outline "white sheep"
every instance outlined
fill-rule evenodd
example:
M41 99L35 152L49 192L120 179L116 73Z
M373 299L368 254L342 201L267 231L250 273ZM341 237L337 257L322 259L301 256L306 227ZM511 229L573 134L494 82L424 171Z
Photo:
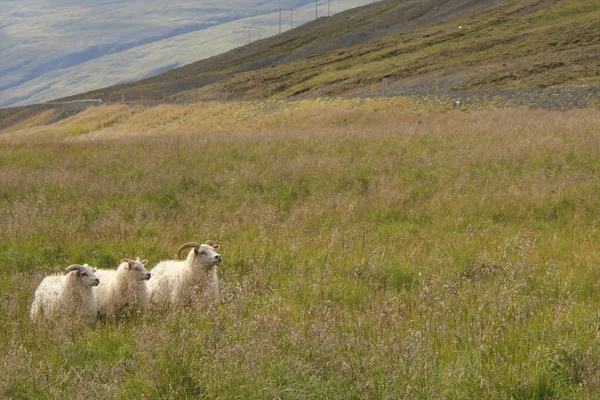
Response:
M142 260L138 257L135 261L125 258L121 260L119 265L116 270L97 270L96 274L101 280L103 284L95 288L99 316L107 318L118 318L129 312L137 310L145 310L147 301L147 288L146 283L151 278L151 274L144 267L148 261Z
M99 278L94 274L95 270L88 265L73 264L66 268L65 275L51 275L44 278L37 288L30 311L31 320L38 321L44 319L51 321L62 317L82 320L86 322L95 321L97 312L97 305L93 286L98 286L100 282Z
M192 248L184 261L173 260L163 261L150 270L154 278L148 282L148 292L150 305L154 307L170 305L184 307L190 307L195 310L214 309L218 298L218 281L216 268L222 261L221 255L215 252L220 245L213 245L209 241L204 244L190 242L181 246L178 251L178 259L185 248Z

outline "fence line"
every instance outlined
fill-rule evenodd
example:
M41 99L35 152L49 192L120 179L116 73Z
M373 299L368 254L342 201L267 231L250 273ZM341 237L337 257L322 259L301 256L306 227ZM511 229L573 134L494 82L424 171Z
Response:
M98 103L102 103L102 99L84 99L80 100L76 100L63 102L57 102L45 103L43 104L54 105L60 105L67 104L80 103L91 102Z
M337 97L372 98L405 97L420 98L437 102L449 101L452 108L463 108L478 104L493 102L497 98L503 98L516 106L521 105L521 99L526 98L536 103L544 103L544 107L557 107L561 109L579 108L584 104L600 104L600 86L550 88L522 88L521 80L522 74L514 73L515 82L512 88L466 91L459 91L451 90L439 76L433 76L427 87L411 88L393 82L387 76L362 87L362 92L351 96L333 96ZM206 101L218 101L222 102L266 100L272 98L274 94L271 88L265 88L264 97L232 96L233 93L225 91L208 96L205 94L197 97L193 95L187 96L174 93L168 96L165 91L105 93L98 98L77 100L62 102L43 103L49 105L58 105L78 103L114 104L145 105L172 104L188 104ZM561 101L544 101L540 99L533 101L536 93L538 97L543 93L550 93L554 96L558 96L575 101L578 105L569 106ZM316 89L304 93L300 96L289 99L290 101L321 98L325 97L321 89ZM586 93L580 94L581 90ZM551 105L555 103L561 105Z

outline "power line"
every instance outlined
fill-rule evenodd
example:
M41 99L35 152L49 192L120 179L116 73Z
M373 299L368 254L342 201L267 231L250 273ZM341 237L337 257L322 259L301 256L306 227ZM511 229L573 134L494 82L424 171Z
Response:
M285 11L290 11L290 29L292 29L293 25L293 15L294 9L290 9L280 8L276 10L279 11L279 33L281 33L282 29L282 12Z
M261 26L245 25L247 26L243 26L244 29L248 29L248 44L250 44L252 40L250 39L252 38L251 33L252 29L257 29L258 31L258 40L262 39L261 38L261 34L262 30L265 30L265 28Z
M247 25L249 26L243 26L243 28L247 28L248 30L248 44L252 43L251 42L251 33L252 25Z

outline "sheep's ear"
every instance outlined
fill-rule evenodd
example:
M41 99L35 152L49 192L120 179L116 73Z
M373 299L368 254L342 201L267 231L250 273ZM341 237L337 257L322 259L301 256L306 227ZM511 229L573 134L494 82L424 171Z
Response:
M126 268L129 269L131 269L131 262L127 262Z
M136 257L136 261L142 263L140 264L145 265L149 262L148 261L147 259L141 259L140 257Z
M193 250L195 255L197 255L199 251L200 250L196 247L194 247Z
M220 248L220 245L217 244L213 244L215 245L212 245L212 247L215 251L216 250Z
M96 273L97 269L96 271L96 268L91 267L90 269L92 273Z

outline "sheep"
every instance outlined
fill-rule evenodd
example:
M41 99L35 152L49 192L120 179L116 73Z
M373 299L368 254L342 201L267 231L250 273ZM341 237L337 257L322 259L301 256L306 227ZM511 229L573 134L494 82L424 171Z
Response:
M208 241L204 244L192 242L183 244L178 251L178 259L184 249L191 248L185 261L172 260L162 261L150 270L154 277L148 284L149 303L152 307L165 306L169 305L183 307L190 307L195 310L214 310L218 297L218 281L216 268L222 261L222 256L214 251L221 247Z
M95 269L86 264L82 265L74 264L66 268L65 275L51 275L44 278L36 290L30 312L31 320L40 322L44 319L51 321L63 317L69 317L87 322L92 322L96 319L97 309L95 294L91 287L99 286L100 280L95 274Z
M96 275L102 280L103 284L95 288L99 316L105 318L120 318L126 313L136 310L145 310L147 301L147 288L146 283L151 278L151 274L144 267L148 261L142 260L138 257L135 261L125 258L121 260L119 265L116 270L97 270Z

